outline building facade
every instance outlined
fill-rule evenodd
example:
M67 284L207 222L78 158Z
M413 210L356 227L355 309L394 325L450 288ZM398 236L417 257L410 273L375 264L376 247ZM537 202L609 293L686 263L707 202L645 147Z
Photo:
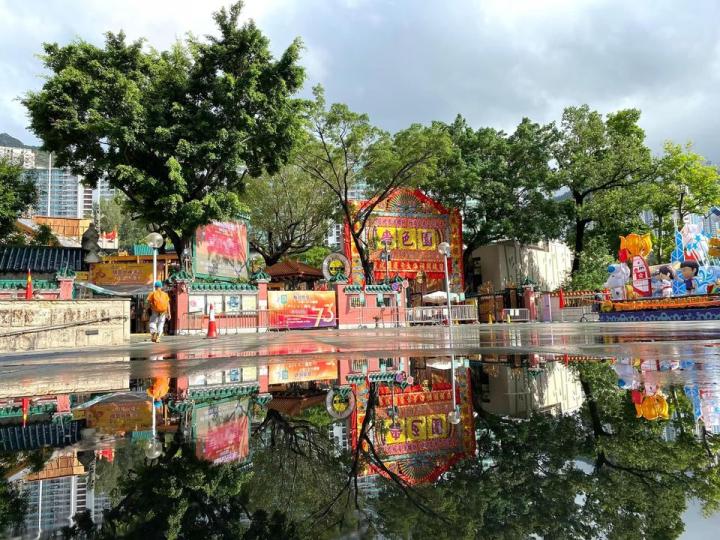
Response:
M25 169L33 169L35 166L35 153L32 149L1 146L0 147L0 159L5 159L17 165L21 166Z

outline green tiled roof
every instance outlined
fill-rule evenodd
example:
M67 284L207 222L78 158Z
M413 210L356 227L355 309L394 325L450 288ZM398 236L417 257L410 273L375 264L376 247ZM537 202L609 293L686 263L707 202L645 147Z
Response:
M31 272L55 272L67 268L76 271L83 270L83 252L81 248L34 246L5 246L0 248L0 272L27 272L29 268Z
M153 254L153 249L145 244L134 244L132 250L132 255L139 256L147 256ZM167 243L165 247L166 253L174 252L174 245Z
M24 280L0 280L0 290L15 290L20 289L25 290L27 281L23 279ZM33 280L32 282L33 290L56 290L58 287L56 282L47 280Z
M369 293L377 293L394 292L390 285L383 284L377 285L366 285L365 291ZM344 288L346 293L357 293L362 292L362 287L359 285L349 285Z
M208 282L196 281L190 284L190 290L195 291L257 291L257 287L248 283L217 282Z
M169 277L168 281L172 282L183 281L193 281L194 277L192 274L184 270L180 270L173 273Z

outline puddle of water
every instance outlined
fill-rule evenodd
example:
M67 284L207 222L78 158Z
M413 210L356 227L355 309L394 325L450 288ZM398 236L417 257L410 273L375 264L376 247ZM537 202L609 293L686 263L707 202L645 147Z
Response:
M677 537L682 533L685 506L719 504L720 400L720 348L707 345L707 331L641 331L635 326L603 335L589 324L574 332L563 327L546 331L530 327L458 331L450 344L441 332L423 336L398 333L385 354L365 355L361 350L377 348L387 332L362 340L362 334L291 338L295 345L278 342L239 351L228 345L137 355L121 365L68 365L6 369L0 383L0 446L4 483L29 498L15 533L28 538L69 525L71 517L85 511L102 537L137 536L149 525L156 535L174 523L183 538L210 532L218 537L240 538L249 528L268 538L342 538L352 534L387 538L536 537L554 538ZM147 525L149 507L157 520Z

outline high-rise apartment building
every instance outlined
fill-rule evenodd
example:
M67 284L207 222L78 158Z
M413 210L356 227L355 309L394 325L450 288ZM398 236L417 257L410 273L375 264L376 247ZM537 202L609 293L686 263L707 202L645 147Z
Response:
M35 209L35 214L54 217L83 218L92 216L93 202L93 189L83 185L81 177L72 173L69 169L53 168L45 169L37 168L33 169L33 177L37 187L38 195L38 202Z
M5 159L10 161L15 164L22 166L25 169L33 169L35 166L35 153L32 149L1 146L0 147L0 159Z

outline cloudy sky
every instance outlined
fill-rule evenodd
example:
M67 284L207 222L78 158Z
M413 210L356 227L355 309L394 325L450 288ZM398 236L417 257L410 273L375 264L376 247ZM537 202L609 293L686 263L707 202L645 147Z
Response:
M642 124L653 149L658 150L664 140L693 141L697 150L716 163L720 160L720 2L712 0L694 2L569 0L404 0L247 0L245 11L269 34L274 51L280 51L296 36L301 36L306 47L302 60L308 71L307 88L322 82L330 100L347 102L354 110L369 113L373 122L389 130L398 130L413 122L450 121L460 112L474 125L511 129L524 115L542 123L558 119L564 106L585 103L604 113L628 106L643 110ZM35 57L43 41L67 42L78 37L101 44L103 31L124 29L131 38L144 37L159 49L190 32L201 35L213 31L211 11L228 2L221 0L126 0L117 3L97 0L0 0L0 129L29 142L38 142L26 129L27 119L16 97L42 84L43 69Z

